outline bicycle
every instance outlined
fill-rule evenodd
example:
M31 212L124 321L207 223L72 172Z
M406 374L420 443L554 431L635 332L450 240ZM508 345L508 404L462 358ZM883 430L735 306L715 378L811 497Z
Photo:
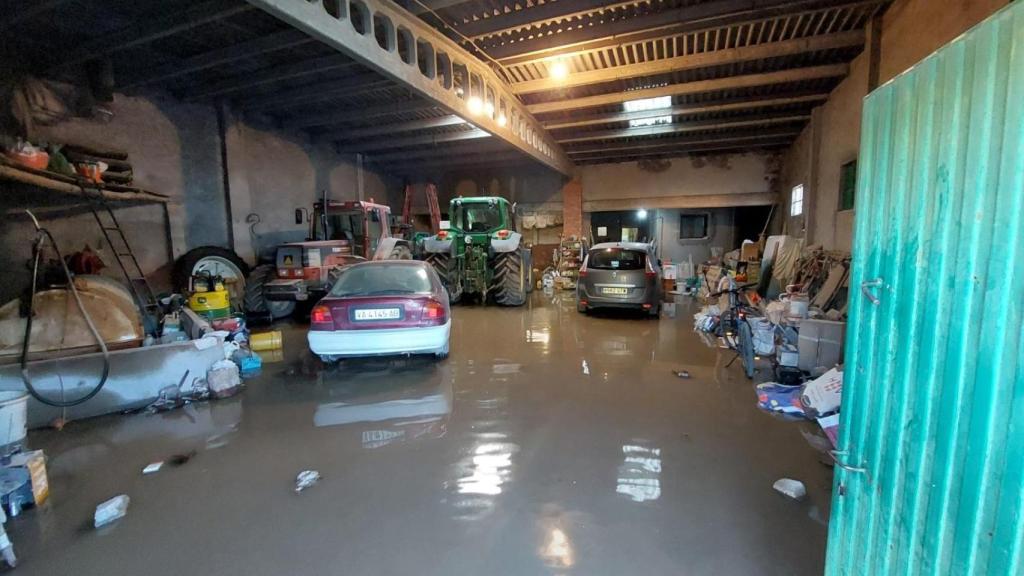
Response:
M741 359L744 368L744 372L748 379L752 379L755 372L754 364L756 353L753 340L753 332L748 317L762 317L759 309L741 301L741 294L746 290L758 284L750 283L708 294L712 298L716 298L724 294L729 294L729 307L720 313L720 319L716 333L736 355L725 367L729 368L736 359Z

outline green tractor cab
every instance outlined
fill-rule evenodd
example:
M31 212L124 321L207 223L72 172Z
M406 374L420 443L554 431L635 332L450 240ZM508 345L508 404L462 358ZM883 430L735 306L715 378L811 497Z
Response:
M516 230L513 206L502 197L460 197L452 200L449 208L450 226L423 241L424 259L432 265L446 286L452 303L458 302L464 295L479 296L484 303L492 300L499 305L512 306L523 305L532 286L530 253L522 243L522 236Z

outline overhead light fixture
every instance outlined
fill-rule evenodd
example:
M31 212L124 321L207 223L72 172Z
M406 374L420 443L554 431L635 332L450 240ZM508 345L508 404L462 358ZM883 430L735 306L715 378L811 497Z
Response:
M552 79L558 81L566 79L569 74L569 68L566 62L562 60L557 60L549 67L549 74Z
M478 115L482 112L483 108L483 103L481 99L477 96L471 96L467 101L467 106L471 114Z
M647 210L642 208L637 211L637 217L640 219L646 219L647 215Z
M486 102L484 105L484 111L487 116L492 117L494 116L495 108L494 104L491 102Z
M507 125L507 118L505 114L499 114L498 119L497 117L497 122L499 126L504 127Z

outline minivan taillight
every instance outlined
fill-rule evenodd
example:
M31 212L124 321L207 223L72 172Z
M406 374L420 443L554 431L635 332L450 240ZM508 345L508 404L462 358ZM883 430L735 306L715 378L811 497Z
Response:
M646 263L646 267L645 276L650 279L657 277L657 273L651 264L649 258Z
M430 300L423 306L423 319L432 324L442 324L446 321L444 305L436 300Z
M333 318L329 307L323 305L314 306L310 316L312 324L333 324Z
M582 278L586 276L587 274L587 260L585 259L578 273L579 277Z

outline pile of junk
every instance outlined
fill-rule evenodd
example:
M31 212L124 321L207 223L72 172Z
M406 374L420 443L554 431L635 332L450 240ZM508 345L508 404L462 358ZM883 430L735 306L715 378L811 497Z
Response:
M757 380L756 389L758 407L786 420L816 420L833 446L838 425L843 375L842 368L850 269L850 254L814 246L805 246L803 240L787 236L770 236L759 242L745 241L740 249L714 257L698 266L695 295L704 304L694 317L694 328L709 346L732 350L736 354L732 361L741 363L748 378Z
M27 429L49 427L60 429L69 421L111 413L150 414L183 407L191 403L230 397L243 389L243 379L258 374L264 361L255 349L281 354L281 332L250 333L239 307L235 305L222 278L201 271L193 277L187 294L153 294L146 279L105 275L101 254L87 247L64 258L50 232L27 210L37 230L29 263L32 279L20 296L0 306L0 530L0 556L11 566L16 560L9 540L1 528L3 521L45 501L48 495L44 454L27 446Z

